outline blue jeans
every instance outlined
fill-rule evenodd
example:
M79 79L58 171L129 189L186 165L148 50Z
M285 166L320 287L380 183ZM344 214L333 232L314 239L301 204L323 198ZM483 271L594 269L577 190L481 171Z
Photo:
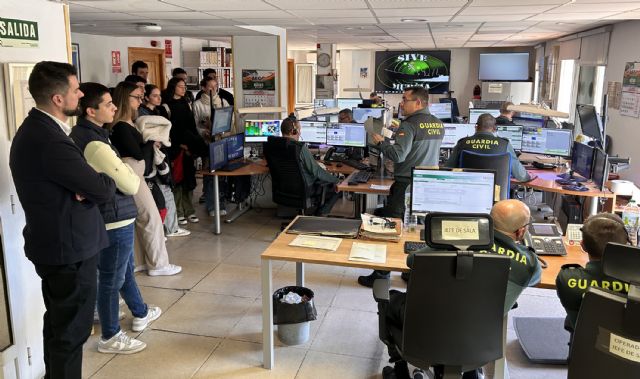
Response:
M141 318L147 315L148 308L143 299L135 280L134 271L134 258L133 253L135 224L132 223L123 227L106 231L111 245L101 251L98 264L98 273L99 277L97 297L97 305L101 326L102 338L108 340L120 331L119 318L119 293L135 317Z

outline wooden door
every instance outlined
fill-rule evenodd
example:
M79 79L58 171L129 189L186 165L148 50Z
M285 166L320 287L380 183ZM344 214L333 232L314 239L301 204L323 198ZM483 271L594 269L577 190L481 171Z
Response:
M288 87L287 92L288 90L288 113L291 113L295 111L295 64L293 59L287 59L287 79Z
M135 47L128 47L128 70L130 70L133 62L140 60L146 63L149 67L149 72L147 80L147 83L155 84L162 89L166 88L165 62L164 49L145 48Z

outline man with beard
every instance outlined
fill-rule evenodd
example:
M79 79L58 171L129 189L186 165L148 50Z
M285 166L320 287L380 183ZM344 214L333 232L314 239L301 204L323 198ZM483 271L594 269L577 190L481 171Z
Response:
M98 205L110 201L115 195L115 182L105 174L98 173L87 163L82 152L69 136L71 129L66 123L68 116L77 116L79 99L84 95L79 88L76 70L71 64L44 61L36 64L29 78L29 90L36 104L17 132L10 150L10 166L17 193L26 217L26 225L23 232L25 243L25 255L34 265L41 282L45 307L43 335L45 378L81 378L83 344L90 335L96 298L97 253L108 245L108 237Z

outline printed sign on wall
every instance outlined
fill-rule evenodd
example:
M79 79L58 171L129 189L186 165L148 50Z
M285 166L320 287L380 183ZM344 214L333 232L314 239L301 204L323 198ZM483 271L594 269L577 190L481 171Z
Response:
M111 53L112 73L120 73L122 72L120 51L111 51Z
M12 19L0 18L0 47L25 47L29 48L38 47L39 38L37 22L31 21Z

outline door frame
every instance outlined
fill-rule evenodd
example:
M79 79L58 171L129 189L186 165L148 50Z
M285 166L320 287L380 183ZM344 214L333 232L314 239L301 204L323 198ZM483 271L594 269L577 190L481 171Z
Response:
M132 47L128 47L128 64L129 70L135 60L132 59L132 55L141 54L149 54L156 55L160 57L160 83L153 83L162 89L166 88L166 65L165 50L156 48Z

